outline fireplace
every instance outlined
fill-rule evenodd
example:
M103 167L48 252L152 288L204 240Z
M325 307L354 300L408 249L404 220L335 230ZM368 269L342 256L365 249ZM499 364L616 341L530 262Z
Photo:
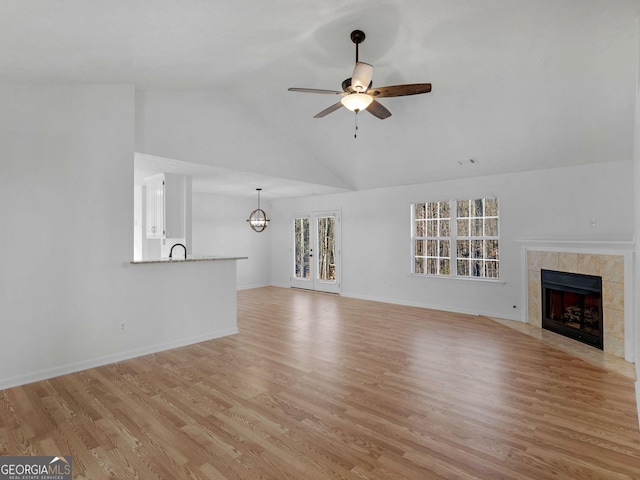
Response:
M603 350L602 278L597 276L541 269L542 300L542 327Z

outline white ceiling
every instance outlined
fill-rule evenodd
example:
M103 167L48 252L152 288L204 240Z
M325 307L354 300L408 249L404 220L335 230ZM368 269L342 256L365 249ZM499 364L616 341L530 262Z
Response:
M293 178L288 168L266 175L261 170L230 173L225 165L209 165L201 188L249 190L270 185L281 190L274 197L329 193L347 188L364 189L524 170L631 159L633 136L633 117L637 80L636 19L640 13L640 0L330 0L319 2L292 0L11 0L0 2L0 83L134 83L139 91L182 90L214 90L234 97L246 109L236 117L241 130L243 117L259 123L264 133L304 152L299 161L325 168L341 180L334 185L319 186ZM348 34L358 27L368 36L360 48L360 59L374 65L374 86L430 81L434 88L429 94L380 100L394 115L383 122L365 112L359 115L359 138L353 139L354 114L342 109L320 120L311 117L336 101L334 97L286 92L289 86L335 89L352 73L355 50ZM256 157L266 146L255 144ZM186 159L174 158L175 169ZM197 166L182 164L186 169L199 170Z

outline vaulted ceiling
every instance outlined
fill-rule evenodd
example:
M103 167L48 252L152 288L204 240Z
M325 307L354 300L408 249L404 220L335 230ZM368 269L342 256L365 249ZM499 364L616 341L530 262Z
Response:
M283 191L282 196L381 187L543 168L632 159L633 116L637 82L637 50L636 19L640 12L640 0L385 0L312 2L300 0L21 0L0 2L0 83L133 83L142 96L156 92L208 91L229 99L211 132L220 144L226 141L228 124L241 133L224 152L209 159L182 157L178 149L169 155L172 160L200 163L212 168L212 176L237 164L239 188L246 190L253 172L268 189L269 176ZM311 117L336 101L335 97L287 92L288 87L337 89L353 70L355 48L348 35L357 28L368 35L360 48L360 59L375 66L373 81L376 86L430 81L434 88L429 94L380 100L393 114L382 121L365 112L358 115L358 138L354 138L354 114L342 109L320 120ZM146 154L166 156L164 151L142 151ZM286 189L287 179L297 188ZM238 150L238 160L228 151ZM223 175L227 186L234 182Z

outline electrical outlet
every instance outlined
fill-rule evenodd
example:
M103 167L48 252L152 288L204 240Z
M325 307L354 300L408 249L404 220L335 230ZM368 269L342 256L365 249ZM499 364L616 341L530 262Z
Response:
M118 325L118 329L120 333L124 333L127 329L127 326L126 321L122 320L120 320Z

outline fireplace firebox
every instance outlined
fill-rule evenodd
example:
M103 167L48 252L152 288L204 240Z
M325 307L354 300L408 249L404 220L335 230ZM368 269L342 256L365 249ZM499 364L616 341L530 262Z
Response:
M603 350L602 280L601 276L596 276L548 270L542 269L541 273L542 295L542 327Z

